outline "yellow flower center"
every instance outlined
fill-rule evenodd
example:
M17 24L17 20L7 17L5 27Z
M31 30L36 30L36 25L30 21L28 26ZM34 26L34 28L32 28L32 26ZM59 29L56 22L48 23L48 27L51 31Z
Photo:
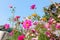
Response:
M31 15L34 16L36 17L38 15L35 13Z
M27 21L26 24L27 28L29 25L29 23Z
M46 18L42 18L43 21L46 21Z

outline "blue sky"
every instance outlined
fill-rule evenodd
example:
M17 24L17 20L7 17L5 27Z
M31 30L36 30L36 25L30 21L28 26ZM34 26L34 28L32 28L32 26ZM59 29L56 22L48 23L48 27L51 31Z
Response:
M10 5L8 4L11 4L16 7L15 11L16 9L15 14L16 15L22 16L20 17L22 18L32 14L33 13L35 12L32 10L30 10L30 6L33 4L36 4L37 9L36 10L37 14L41 16L42 17L44 13L43 11L43 7L48 6L51 4L50 0L0 0L0 25L2 25L6 23L10 23L8 22L8 18L12 15L11 14L10 10L8 6ZM60 0L52 0L55 2L60 2Z

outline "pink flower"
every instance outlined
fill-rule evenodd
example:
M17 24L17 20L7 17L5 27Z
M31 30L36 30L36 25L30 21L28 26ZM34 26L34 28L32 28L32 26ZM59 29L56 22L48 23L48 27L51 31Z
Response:
M5 24L4 27L5 29L9 29L10 25L9 24Z
M60 29L60 23L56 23L56 29Z
M50 37L51 35L51 33L49 32L47 32L45 33L47 37Z
M23 24L23 22L20 23Z
M35 9L36 7L36 5L34 3L31 7L31 9Z
M39 23L37 22L33 22L34 25L37 25Z
M52 24L54 20L51 16L48 22L50 24Z
M15 33L12 31L8 34L11 36Z
M17 21L20 17L21 16L16 16L14 19L14 21Z
M50 38L50 40L57 40L54 38Z
M34 29L32 29L32 32L35 33L37 31Z
M9 4L9 8L12 8L14 6L10 5Z
M29 29L32 24L31 20L26 20L23 22L23 26L25 29Z
M17 19L21 17L20 16L16 16Z
M51 24L47 23L43 25L45 26L44 27L48 30L50 30L50 25Z
M18 40L24 40L25 36L26 35L20 35L19 37L18 35Z

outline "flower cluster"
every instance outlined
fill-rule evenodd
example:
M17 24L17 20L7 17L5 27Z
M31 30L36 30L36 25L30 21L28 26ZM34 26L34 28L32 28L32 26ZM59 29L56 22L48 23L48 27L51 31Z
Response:
M42 17L41 19L40 16L37 13L34 13L31 15L27 17L26 17L22 21L20 21L20 16L15 16L13 15L13 18L11 18L12 20L11 21L13 25L12 25L12 30L10 30L10 25L9 24L6 24L4 26L5 29L9 32L9 35L12 37L12 39L14 38L15 39L15 38L18 38L16 40L60 40L60 22L58 22L59 20L56 20L56 18L54 18L51 14L48 14L51 15L50 17L48 18L48 21L46 17ZM56 11L57 11L58 7L54 5L52 8L49 8L50 9L50 11L49 10L47 10L47 13L49 13L52 12L52 14L54 14L54 16L56 15ZM33 10L36 9L36 5L34 4L30 6L31 9L33 9ZM9 6L12 10L14 9L11 5ZM58 18L60 18L60 15L58 14L59 15ZM60 6L60 4L58 6ZM45 37L43 38L43 37ZM13 13L12 14L13 14ZM15 37L15 38L14 37Z

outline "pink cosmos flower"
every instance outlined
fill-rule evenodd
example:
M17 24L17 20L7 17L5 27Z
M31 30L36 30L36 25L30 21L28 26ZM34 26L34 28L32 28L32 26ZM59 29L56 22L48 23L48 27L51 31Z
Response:
M32 32L36 34L34 35L38 35L38 32L34 29L32 29Z
M35 9L36 7L36 5L34 3L32 6L31 4L31 9Z
M50 40L57 40L54 38L50 38Z
M56 29L60 29L60 23L56 23Z
M16 16L14 19L14 21L17 21L20 17L21 16Z
M51 33L49 32L47 32L45 33L47 37L50 37L51 35Z
M32 32L35 33L37 31L34 29L32 29Z
M35 25L37 25L39 23L35 21L35 22L32 23Z
M10 25L9 24L5 24L4 27L5 29L9 29Z
M26 35L19 35L18 38L18 40L24 40L25 36Z
M14 6L10 5L9 4L9 8L12 8Z
M20 16L16 16L17 19L21 17Z
M11 36L15 33L12 31L8 34Z
M23 22L20 23L23 24Z
M44 27L48 30L52 29L50 28L50 24L48 23L47 23L43 25L45 26Z
M52 24L54 20L51 16L48 22L50 24Z
M25 29L29 29L32 24L32 21L30 20L26 20L23 22L23 26Z

